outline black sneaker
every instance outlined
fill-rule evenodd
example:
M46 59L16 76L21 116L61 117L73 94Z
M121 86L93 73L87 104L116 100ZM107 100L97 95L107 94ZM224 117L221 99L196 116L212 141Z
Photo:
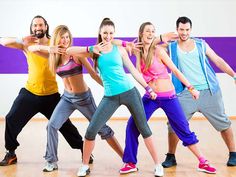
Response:
M162 165L164 168L168 168L174 166L178 165L177 164L176 162L175 155L173 154L167 153L166 155L166 159L165 160L162 164Z
M236 166L236 152L230 152L229 154L229 158L227 164L227 166Z
M89 160L89 164L93 164L94 158L93 154L92 153ZM83 158L83 152L82 154L82 160Z
M17 163L17 159L16 154L12 154L8 152L7 152L4 158L0 163L0 166L6 166L10 165L15 164Z
M89 164L93 164L94 158L95 157L91 154L89 161Z

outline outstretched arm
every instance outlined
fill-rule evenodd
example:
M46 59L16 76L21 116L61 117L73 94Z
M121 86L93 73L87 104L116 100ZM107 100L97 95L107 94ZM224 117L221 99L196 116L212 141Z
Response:
M158 46L156 50L158 50L157 52L158 56L162 61L173 73L188 89L192 95L194 99L198 99L199 97L199 92L195 89L193 87L183 74L182 74L174 64L164 49Z
M232 77L234 78L236 84L236 79L235 77L236 75L234 71L224 60L224 59L219 56L215 53L213 49L211 49L209 45L206 42L206 54L209 59L222 71L225 73L226 73Z
M19 49L23 50L24 49L23 40L21 38L11 37L2 37L4 38L0 38L0 43L1 45L6 47Z
M84 57L88 57L92 58L92 54L94 53L100 55L100 52L104 50L104 47L109 43L104 43L102 42L98 44L97 45L84 47L80 46L75 46L69 47L66 51L66 52L68 55L72 55L84 58Z
M124 65L125 65L132 75L137 82L144 87L147 92L149 92L150 95L152 99L156 99L156 95L157 96L155 92L153 92L153 91L148 85L142 76L134 66L131 61L125 49L123 48L119 48L119 50L121 53Z
M101 79L98 74L93 68L89 62L87 58L79 58L79 59L81 62L85 67L90 75L96 82L102 86L103 86L102 80Z

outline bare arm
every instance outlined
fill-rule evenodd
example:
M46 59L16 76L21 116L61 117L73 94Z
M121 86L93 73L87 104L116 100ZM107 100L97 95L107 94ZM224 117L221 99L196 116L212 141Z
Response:
M90 75L96 82L102 86L103 86L102 80L101 79L97 73L93 68L89 62L87 58L79 58L79 59L83 65L83 67L84 65Z
M147 90L148 86L149 87L148 85L142 76L134 66L129 57L125 49L123 48L119 48L119 50L121 53L124 65L125 65L132 75L137 82L141 85ZM155 99L157 95L151 90L149 92L152 99Z
M24 49L23 40L19 38L13 37L2 37L4 38L0 38L0 44L3 46L11 48L19 49L23 50Z
M69 47L66 51L67 54L70 55L78 56L84 58L84 57L88 57L92 58L93 57L92 54L94 53L100 55L100 52L104 50L104 47L109 43L104 43L102 42L98 44L97 45L84 47L79 46L75 46Z
M45 45L32 45L28 47L28 50L31 52L40 52L49 53L50 51L50 47Z
M68 48L67 48L66 52L68 55L72 55L77 56L82 58L87 57L92 57L92 55L93 54L89 53L88 54L87 47L76 46L72 46Z
M236 76L235 75L235 73L233 69L225 62L223 58L222 58L215 53L213 49L212 50L208 44L206 44L206 54L209 59L222 71L225 73L226 73L232 77Z

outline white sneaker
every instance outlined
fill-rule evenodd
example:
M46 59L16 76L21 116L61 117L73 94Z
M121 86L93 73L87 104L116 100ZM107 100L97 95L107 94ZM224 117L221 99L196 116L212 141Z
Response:
M45 172L51 172L58 169L58 166L56 162L50 163L51 162L46 162L45 166L43 170Z
M155 176L158 177L164 176L164 170L162 165L161 164L157 164L159 165L156 165L155 170Z
M90 169L88 165L82 165L79 169L77 173L77 176L80 177L84 177L90 173Z

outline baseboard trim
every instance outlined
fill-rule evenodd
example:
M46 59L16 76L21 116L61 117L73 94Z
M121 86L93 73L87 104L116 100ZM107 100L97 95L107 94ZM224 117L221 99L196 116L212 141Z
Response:
M165 121L168 119L164 116L160 116L158 117L153 117L149 120L152 121ZM128 117L113 117L109 120L116 121L127 121L128 119ZM33 117L30 121L38 122L39 121L47 121L47 119L43 117ZM87 119L83 117L71 117L70 120L75 121L87 121ZM200 116L198 117L196 116L191 119L192 120L199 120L203 121L208 120L204 117L200 117ZM230 116L228 117L232 120L236 120L236 116ZM0 122L3 122L5 120L4 117L0 117Z

